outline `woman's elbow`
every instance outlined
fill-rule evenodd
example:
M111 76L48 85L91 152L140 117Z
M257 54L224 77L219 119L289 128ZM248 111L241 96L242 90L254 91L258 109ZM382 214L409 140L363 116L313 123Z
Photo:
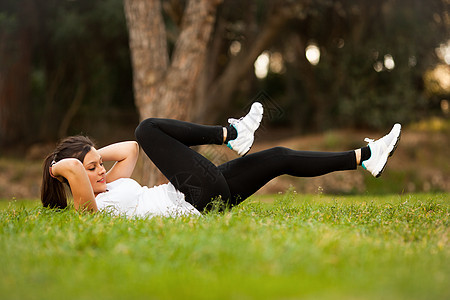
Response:
M134 141L131 141L131 142L133 146L133 148L135 152L139 152L139 146L138 142Z
M139 153L139 144L135 141L130 141L133 155L137 157Z

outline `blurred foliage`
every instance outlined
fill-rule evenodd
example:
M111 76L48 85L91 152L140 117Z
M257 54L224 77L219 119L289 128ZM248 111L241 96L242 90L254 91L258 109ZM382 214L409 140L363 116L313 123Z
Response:
M450 120L445 120L441 118L434 117L426 120L422 120L418 122L411 125L411 129L413 130L420 131L424 131L433 133L434 132L450 132Z
M248 70L248 78L235 93L234 105L240 107L260 91L265 91L286 113L280 118L271 120L273 125L278 125L321 130L333 127L350 127L383 128L395 121L407 123L432 116L442 116L441 100L450 97L449 89L434 93L432 88L427 88L427 73L443 62L437 57L435 49L449 38L450 18L448 0L394 0L372 1L331 0L311 1L297 1L303 6L281 31L268 51L282 55L283 68L274 73L271 69L266 79L256 79L253 70ZM0 4L0 42L11 57L20 45L14 38L20 27L30 27L32 31L32 72L28 83L31 87L29 117L29 136L22 141L34 142L57 139L61 134L58 129L65 118L71 123L65 134L84 132L96 136L110 135L111 124L131 125L137 123L138 117L133 101L132 74L128 45L128 39L122 0L3 0ZM272 9L282 2L275 0L246 2L230 0L223 2L218 18L227 18L226 34L220 37L226 46L214 67L219 70L230 56L229 46L235 41L245 41L257 36L255 24L260 26L266 23ZM168 0L163 2L169 45L173 47L186 1ZM316 43L321 51L320 61L315 67L305 59L305 47L310 43ZM77 93L82 94L82 102L73 117L66 113L74 104ZM395 68L389 70L383 67L383 59L390 54L395 62ZM27 18L18 18L31 3L35 9L27 10ZM374 69L377 64L383 68L378 72Z
M129 55L127 30L121 0L91 1L70 1L46 0L38 2L28 19L21 19L22 26L32 25L33 37L33 49L32 72L30 76L31 94L29 98L31 109L29 119L29 136L25 139L30 142L53 140L60 137L59 128L73 103L79 88L83 86L82 103L76 110L76 116L72 121L68 131L61 134L73 134L81 131L89 133L90 129L95 128L97 134L107 134L106 128L102 133L100 129L108 126L98 120L103 119L106 123L127 122L127 117L132 116L130 121L137 121L132 92L132 75ZM34 0L4 0L2 4L0 16L1 27L0 32L16 32L17 23L15 16L20 14L25 5L29 5ZM15 43L14 37L8 42Z
M287 117L292 118L299 116L304 120L299 122L302 128L310 128L315 125L320 129L339 126L351 126L375 128L383 128L395 122L409 123L433 115L442 115L440 108L440 100L450 96L450 89L442 90L438 93L425 93L426 85L431 85L431 80L424 81L424 73L442 62L435 53L436 47L450 37L450 23L448 5L445 1L347 1L317 1L305 19L292 21L288 32L283 33L288 37L287 42L274 45L272 52L280 51L286 59L293 52L301 53L288 34L300 36L300 46L304 48L309 43L318 44L321 53L320 62L311 68L305 67L306 60L298 56L286 62L286 72L280 76L269 76L262 84L263 88L270 91L275 81L288 87L270 93L291 109ZM388 55L392 56L396 66L390 70L383 66L384 58ZM320 111L319 122L314 123L318 108ZM377 63L381 70L375 71ZM450 81L450 74L446 75Z

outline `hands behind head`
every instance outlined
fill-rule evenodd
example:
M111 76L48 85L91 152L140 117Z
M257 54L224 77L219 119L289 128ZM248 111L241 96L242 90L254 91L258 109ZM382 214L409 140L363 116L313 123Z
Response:
M78 159L74 158L66 158L56 162L52 162L52 163L49 169L50 175L54 178L60 181L61 183L68 182L67 178L68 172L70 172L72 168L77 167L82 164Z

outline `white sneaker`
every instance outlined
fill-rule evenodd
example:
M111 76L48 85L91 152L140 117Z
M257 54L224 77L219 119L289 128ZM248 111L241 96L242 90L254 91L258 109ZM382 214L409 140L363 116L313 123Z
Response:
M237 132L237 138L228 142L227 146L231 149L235 151L240 155L243 156L249 152L254 140L254 133L258 128L262 119L263 115L263 108L262 104L258 102L254 102L251 107L249 113L244 117L239 119L239 120L231 118L227 121L235 128Z
M372 174L373 176L378 177L381 175L387 163L388 158L393 154L397 147L398 143L400 139L401 131L401 125L397 123L393 127L390 133L379 139L375 141L371 139L366 138L365 141L369 143L368 145L371 151L371 155L370 158L362 162L362 166Z

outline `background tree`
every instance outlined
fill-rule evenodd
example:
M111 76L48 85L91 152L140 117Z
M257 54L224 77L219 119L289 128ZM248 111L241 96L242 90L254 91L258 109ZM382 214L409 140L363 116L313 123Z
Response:
M424 5L423 1L386 0L382 1L345 1L264 1L264 5L253 2L226 1L221 8L209 52L207 63L197 95L199 112L196 116L200 121L216 121L224 107L242 106L242 102L247 103L261 90L265 90L285 111L283 118L275 121L286 126L294 126L302 130L319 130L339 126L351 126L381 128L397 120L406 124L428 115L438 113L439 101L430 102L424 93L423 72L440 62L435 53L435 48L449 37L450 22L447 17L448 4L440 0ZM253 63L264 50L270 57L267 77L255 79ZM320 62L314 66L306 59L305 50L311 43L320 49ZM276 72L269 65L276 59L283 64ZM386 67L384 61L390 57L395 65L391 70ZM233 54L232 47L237 44L240 50Z
M24 0L20 1L4 1L1 6L0 21L0 148L5 147L9 147L20 142L27 134L30 124L27 119L27 117L30 107L29 95L30 87L30 74L32 67L32 56L35 16L34 11L34 3L30 0Z
M242 83L254 78L254 62L263 51L273 47L274 43L281 42L285 36L283 32L291 19L304 19L310 10L311 1L268 0L263 3L255 1L239 1L233 0L224 2L221 8L215 29L214 35L207 58L207 66L204 70L197 89L195 120L208 123L217 121L223 111L232 104L237 92L243 88ZM248 105L249 100L241 101ZM238 47L235 51L231 47Z
M110 134L122 136L120 127L138 123L131 87L131 68L128 47L128 38L123 9L122 0L93 1L24 0L16 1L5 0L0 3L0 104L0 113L2 121L0 150L6 150L20 146L38 142L54 141L64 135L83 133L106 137L111 141L118 137Z
M2 0L0 6L0 151L15 151L16 146L55 140L66 134L84 133L98 138L101 144L132 137L132 131L140 119L150 115L185 119L208 123L223 123L228 115L239 115L255 96L264 91L285 113L275 118L265 118L265 127L278 126L302 132L338 127L381 128L394 121L411 122L434 115L446 117L442 99L449 99L450 92L444 83L440 89L432 88L433 83L450 77L447 57L450 22L448 1L436 0L329 1L285 0L246 1L228 0L223 2L174 0L157 1L91 0L64 1L54 0ZM125 12L129 10L129 20L151 14L147 27L127 29ZM318 64L312 64L306 57L306 48L314 44L321 51ZM264 76L256 77L254 64L261 56L266 63ZM135 11L132 7L139 4L158 8ZM130 53L130 40L137 40L134 50ZM197 11L196 18L189 18L188 12ZM151 66L139 71L144 63ZM385 61L395 64L388 68ZM133 98L133 85L135 90L136 103ZM133 84L132 67L136 79Z
M125 13L129 30L130 48L133 65L135 100L141 119L152 117L162 117L183 120L189 120L189 111L192 106L198 76L204 64L208 44L215 20L217 6L220 1L202 0L189 0L186 5L181 22L180 33L176 40L172 54L170 58L167 43L167 37L162 14L161 4L160 0L125 0ZM150 176L159 173L153 165L152 169L146 162L144 166L144 181L151 185L157 182L156 176Z

